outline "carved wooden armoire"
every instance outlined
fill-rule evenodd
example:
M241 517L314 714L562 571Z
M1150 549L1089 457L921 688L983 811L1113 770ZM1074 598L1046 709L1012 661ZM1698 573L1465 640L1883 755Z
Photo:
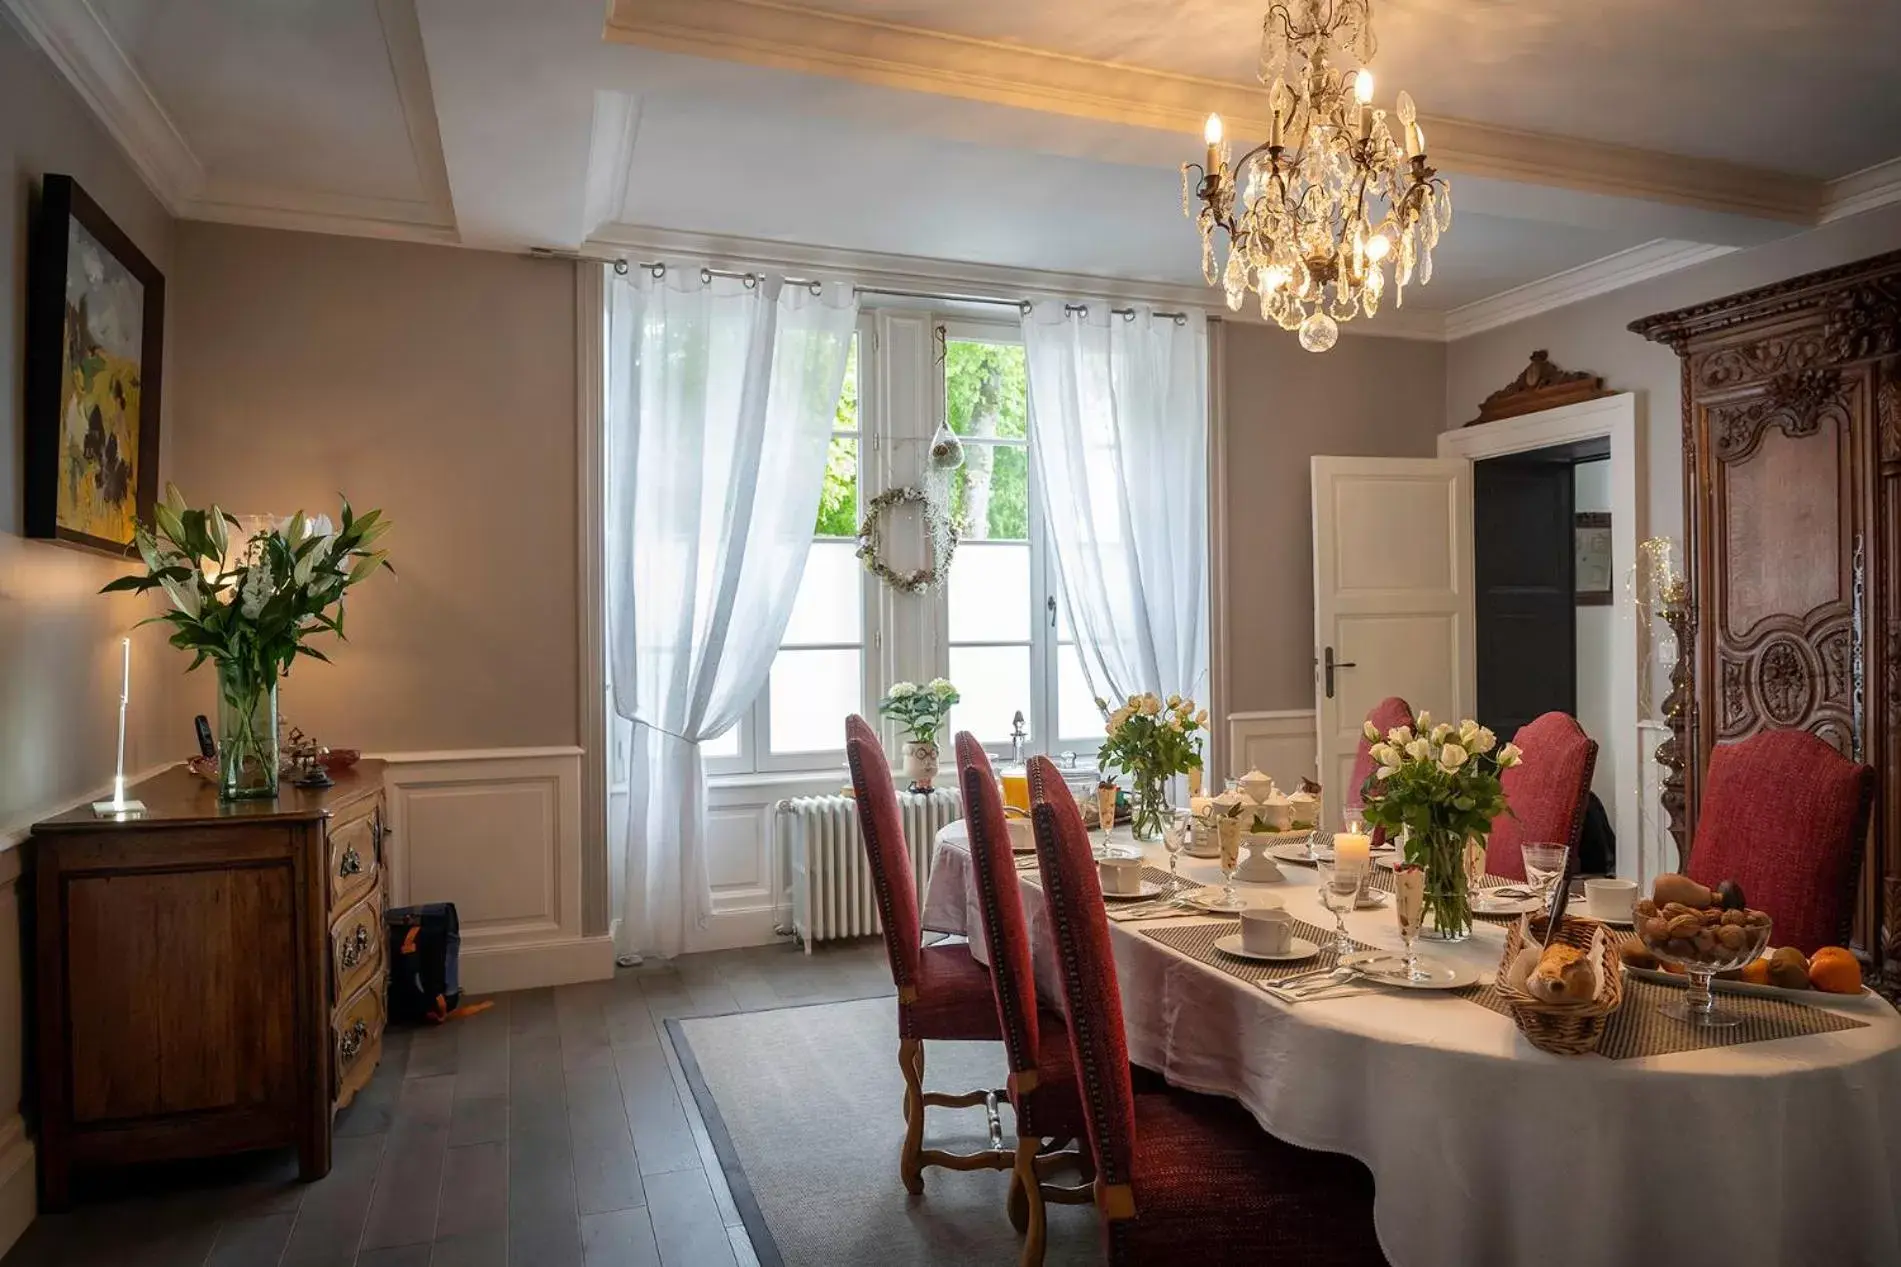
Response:
M1630 329L1674 348L1682 359L1685 530L1690 594L1678 630L1687 632L1671 706L1680 787L1665 786L1678 846L1686 854L1694 829L1699 779L1712 747L1770 728L1805 728L1877 771L1878 787L1856 918L1856 945L1878 963L1889 986L1901 985L1901 642L1901 251L1637 322Z

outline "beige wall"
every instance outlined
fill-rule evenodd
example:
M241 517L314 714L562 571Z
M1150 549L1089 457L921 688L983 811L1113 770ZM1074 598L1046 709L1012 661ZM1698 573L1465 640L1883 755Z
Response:
M1835 266L1901 247L1901 206L1892 206L1693 267L1450 344L1446 363L1446 426L1458 427L1475 416L1479 402L1522 370L1532 350L1544 348L1561 367L1601 374L1610 389L1637 392L1639 415L1647 425L1647 533L1681 537L1683 520L1679 360L1671 350L1628 332L1629 322L1657 313L1712 300L1811 271Z
M20 829L104 786L113 772L121 636L141 612L137 599L97 596L98 587L127 569L107 557L21 537L23 319L29 216L45 172L71 174L162 270L170 272L174 225L88 110L0 11L0 172L6 176L0 208L0 412L7 422L0 443L0 1254L32 1219L35 1202L35 1159L18 1112L24 1064L19 919ZM155 660L164 649L154 629L137 638L127 764L134 772L175 753L179 746L164 730Z
M1292 334L1259 324L1217 323L1226 444L1225 493L1228 518L1225 633L1229 666L1229 712L1313 708L1313 606L1310 457L1317 455L1431 457L1442 422L1446 348L1438 344L1380 337L1346 336L1324 355L1305 352Z
M454 248L181 223L173 283L172 476L193 502L215 501L236 513L334 512L339 491L360 508L381 507L396 525L383 541L397 570L352 590L346 626L349 637L329 665L301 659L280 693L283 716L322 742L386 753L577 744L575 266ZM208 665L174 693L177 725L213 705Z

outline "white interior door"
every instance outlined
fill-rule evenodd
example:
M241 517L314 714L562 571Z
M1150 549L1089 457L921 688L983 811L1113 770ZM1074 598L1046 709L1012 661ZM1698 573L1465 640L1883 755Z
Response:
M1449 722L1472 714L1475 700L1471 466L1465 459L1395 459L1319 456L1312 458L1316 703L1320 769L1329 816L1359 791L1348 787L1364 717L1379 700L1394 695Z

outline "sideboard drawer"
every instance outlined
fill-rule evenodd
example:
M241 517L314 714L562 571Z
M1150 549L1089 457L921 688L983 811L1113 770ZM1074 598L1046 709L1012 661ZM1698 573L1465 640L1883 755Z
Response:
M331 932L331 964L335 1000L349 999L380 967L384 958L381 886L375 888L337 921Z
M376 1067L385 1021L383 978L378 972L337 1011L333 1032L336 1103L341 1108L366 1083Z
M375 882L379 868L378 831L381 810L380 801L371 812L333 824L328 833L331 912L341 910L362 896Z

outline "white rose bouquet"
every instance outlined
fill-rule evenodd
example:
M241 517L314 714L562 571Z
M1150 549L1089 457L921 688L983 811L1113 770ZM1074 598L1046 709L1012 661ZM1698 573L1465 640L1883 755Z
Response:
M895 682L878 705L879 715L896 719L902 727L906 743L935 745L937 735L947 720L950 710L961 698L957 689L949 680L938 678L922 685L906 681Z
M1463 865L1467 841L1483 846L1497 817L1508 812L1499 775L1522 762L1520 750L1509 742L1500 747L1493 732L1468 718L1456 725L1432 722L1428 712L1421 711L1413 722L1381 734L1369 721L1364 729L1376 767L1361 790L1367 823L1382 827L1390 838L1405 834L1405 862L1423 867L1426 880L1426 909L1441 937L1460 938L1471 928L1471 914Z
M1106 717L1107 740L1099 751L1100 764L1127 772L1133 783L1131 813L1132 827L1138 839L1159 839L1167 816L1166 786L1169 779L1202 765L1202 736L1208 724L1208 714L1189 699L1173 694L1165 700L1153 693L1129 696L1124 704L1111 711L1105 699L1095 701Z

